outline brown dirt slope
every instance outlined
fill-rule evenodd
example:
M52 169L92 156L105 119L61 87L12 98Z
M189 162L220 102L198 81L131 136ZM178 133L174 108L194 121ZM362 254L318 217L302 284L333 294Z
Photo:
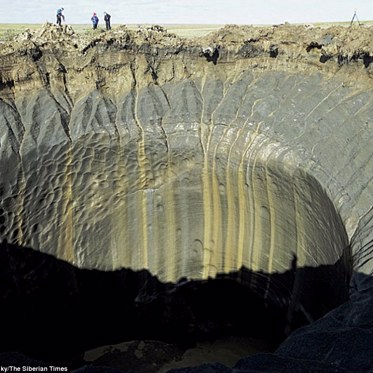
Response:
M360 26L346 27L340 26L320 27L293 25L288 24L262 27L228 25L203 37L189 38L180 37L161 26L140 27L136 30L132 30L124 26L120 26L109 32L91 33L76 33L72 26L66 25L60 28L53 24L47 23L35 31L27 30L0 46L0 55L11 53L19 49L23 49L28 46L74 49L84 53L89 48L98 44L119 44L124 48L130 44L140 46L144 44L150 44L155 47L175 47L182 48L195 46L210 47L218 46L223 47L249 46L261 51L275 51L279 54L286 54L295 58L300 55L309 53L314 49L318 50L327 59L336 57L347 60L365 58L367 63L373 56L373 26Z

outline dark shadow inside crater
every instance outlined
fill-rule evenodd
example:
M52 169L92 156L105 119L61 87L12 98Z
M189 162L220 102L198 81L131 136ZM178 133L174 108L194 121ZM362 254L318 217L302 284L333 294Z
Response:
M255 273L245 268L216 278L203 281L189 281L181 279L177 284L161 282L146 270L136 271L125 269L109 272L79 269L63 261L31 249L2 243L0 247L1 336L0 351L17 351L41 360L74 365L74 359L85 351L98 346L132 340L151 339L174 343L183 347L193 346L197 341L210 340L224 336L241 336L257 338L264 341L275 349L291 330L315 320L347 299L351 270L349 264L350 255L349 250L345 250L346 255L333 265L327 265L316 268L297 268L295 256L292 269L282 274Z

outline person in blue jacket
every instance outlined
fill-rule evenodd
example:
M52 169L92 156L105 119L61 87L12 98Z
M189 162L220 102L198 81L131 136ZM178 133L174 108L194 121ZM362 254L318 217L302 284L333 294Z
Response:
M56 22L58 26L61 26L61 22L65 20L64 15L63 16L62 11L65 9L63 8L59 8L57 11L56 16L57 20Z
M99 22L99 18L98 18L96 13L93 13L93 17L92 15L91 19L93 27L93 29L97 29L98 24Z

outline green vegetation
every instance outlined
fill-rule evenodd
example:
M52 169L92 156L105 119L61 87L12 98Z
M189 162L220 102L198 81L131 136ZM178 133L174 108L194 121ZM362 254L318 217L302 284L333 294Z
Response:
M22 24L0 24L0 41L9 41L13 39L13 37L25 31L26 29L33 30L40 28L40 25L36 24L26 24L28 25Z

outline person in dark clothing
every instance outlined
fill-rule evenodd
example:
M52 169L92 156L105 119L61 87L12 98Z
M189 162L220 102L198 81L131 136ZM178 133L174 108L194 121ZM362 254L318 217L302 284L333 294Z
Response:
M93 25L93 29L97 29L98 23L99 23L99 19L96 14L97 13L93 13L93 16L91 17L92 25Z
M61 26L61 22L65 20L64 15L63 16L62 12L64 9L65 8L61 8L57 10L57 15L56 13L57 20L56 22L58 26Z
M106 30L110 30L111 28L110 22L111 16L111 15L105 12L104 13L104 18L106 25Z

